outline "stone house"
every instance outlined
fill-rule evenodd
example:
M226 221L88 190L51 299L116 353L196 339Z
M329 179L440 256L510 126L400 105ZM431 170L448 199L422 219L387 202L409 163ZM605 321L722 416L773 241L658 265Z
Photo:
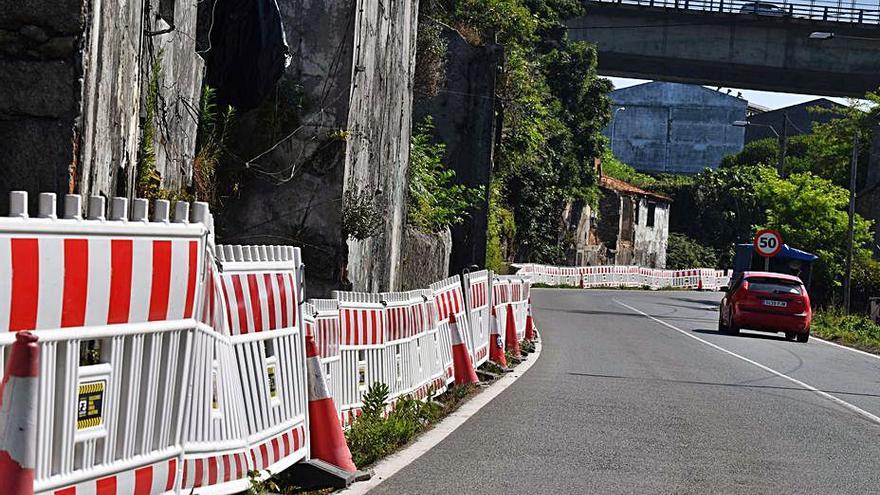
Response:
M564 218L573 237L574 248L569 254L568 262L576 266L615 265L634 265L653 268L665 268L671 198L647 191L621 180L601 175L599 184L601 192L597 211L587 204L570 203L564 213Z

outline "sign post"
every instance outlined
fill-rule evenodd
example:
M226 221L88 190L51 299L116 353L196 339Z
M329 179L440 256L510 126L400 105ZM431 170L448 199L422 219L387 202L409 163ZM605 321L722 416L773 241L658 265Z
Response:
M757 232L754 238L753 245L756 252L765 259L764 270L769 272L769 264L770 258L777 255L782 248L783 242L782 238L778 231L768 229L764 229Z

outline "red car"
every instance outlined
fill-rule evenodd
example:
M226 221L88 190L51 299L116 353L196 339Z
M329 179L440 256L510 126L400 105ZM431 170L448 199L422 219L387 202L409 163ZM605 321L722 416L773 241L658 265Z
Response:
M719 324L719 333L735 335L743 328L762 331L777 332L784 332L787 339L808 342L812 315L809 297L802 281L797 277L780 273L764 272L744 272L732 280L728 290L720 305Z

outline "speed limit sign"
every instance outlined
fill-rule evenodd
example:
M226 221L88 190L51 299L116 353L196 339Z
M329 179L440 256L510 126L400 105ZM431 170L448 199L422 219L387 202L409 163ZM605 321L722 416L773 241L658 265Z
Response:
M778 254L782 247L783 242L780 233L774 230L765 229L757 232L754 239L754 248L759 255L766 257L772 257Z

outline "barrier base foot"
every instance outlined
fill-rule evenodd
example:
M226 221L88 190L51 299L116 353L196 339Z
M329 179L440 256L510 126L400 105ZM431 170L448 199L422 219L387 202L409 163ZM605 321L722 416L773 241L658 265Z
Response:
M316 490L326 488L345 488L357 481L363 481L369 479L372 475L372 473L361 471L349 472L319 459L310 459L292 465L289 469L292 478L297 480L297 486L305 490Z

